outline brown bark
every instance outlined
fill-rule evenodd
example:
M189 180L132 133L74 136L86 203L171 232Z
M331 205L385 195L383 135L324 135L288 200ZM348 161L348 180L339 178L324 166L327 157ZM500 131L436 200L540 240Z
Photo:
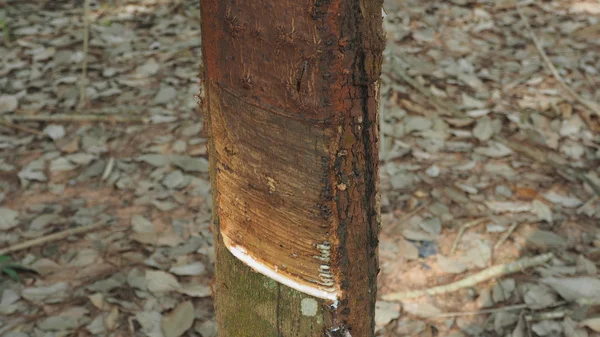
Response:
M207 123L209 133L217 267L215 286L215 300L220 336L342 336L365 337L372 336L377 273L378 185L378 82L384 41L381 26L381 1L357 0L201 0L203 47L208 108ZM289 288L253 271L229 253L252 258L264 274L282 278L295 289L314 289L316 298Z

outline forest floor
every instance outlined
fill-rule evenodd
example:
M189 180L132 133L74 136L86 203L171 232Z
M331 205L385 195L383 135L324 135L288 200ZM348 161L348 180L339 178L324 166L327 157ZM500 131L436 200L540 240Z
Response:
M381 168L382 214L379 290L376 321L380 336L563 336L571 337L600 336L600 229L600 105L600 16L600 1L456 0L442 1L392 0L385 2L388 43L382 80ZM210 226L210 197L206 145L194 95L199 92L200 24L198 1L148 0L92 1L86 24L83 1L0 0L0 291L0 336L149 336L153 337L214 336L216 331L210 288L214 261ZM85 31L89 33L87 52L83 47ZM84 62L87 70L85 83L81 75Z

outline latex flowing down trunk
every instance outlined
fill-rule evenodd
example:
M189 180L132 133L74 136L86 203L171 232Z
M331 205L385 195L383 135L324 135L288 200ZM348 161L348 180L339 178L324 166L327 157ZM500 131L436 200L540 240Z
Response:
M378 188L378 83L384 39L382 31L381 0L201 0L204 67L207 109L206 126L209 139L216 258L215 303L220 337L316 336L373 337L376 288L379 215Z

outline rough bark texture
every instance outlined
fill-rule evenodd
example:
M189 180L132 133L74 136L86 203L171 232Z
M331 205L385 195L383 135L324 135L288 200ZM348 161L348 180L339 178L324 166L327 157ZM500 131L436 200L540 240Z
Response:
M372 337L377 272L378 194L378 120L378 82L384 41L381 26L381 0L201 0L204 64L208 106L207 127L209 133L217 268L214 286L220 337L311 336ZM282 285L254 271L230 254L228 248L234 252L238 246L259 263L300 285L317 289L338 299L337 303L312 297Z

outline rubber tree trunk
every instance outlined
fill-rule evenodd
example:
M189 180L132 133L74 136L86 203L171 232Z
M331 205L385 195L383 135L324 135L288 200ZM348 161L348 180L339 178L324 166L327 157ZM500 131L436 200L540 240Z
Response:
M378 171L378 84L383 46L381 0L201 0L204 74L208 113L205 120L209 138L216 259L214 290L219 337L320 336L368 337L374 335L374 312L378 267L377 252L379 220Z

